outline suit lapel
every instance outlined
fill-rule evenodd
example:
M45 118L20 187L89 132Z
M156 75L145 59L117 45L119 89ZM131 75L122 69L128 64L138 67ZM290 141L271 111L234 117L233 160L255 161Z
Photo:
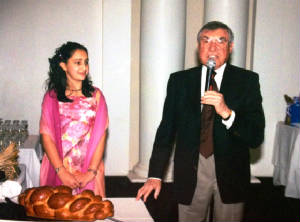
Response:
M224 71L222 80L221 84L220 91L222 94L226 93L230 91L232 81L229 79L231 79L230 75L230 71L231 69L230 64L227 64Z
M236 89L239 88L240 83L237 78L235 70L234 70L232 65L228 64L227 64L225 69L224 72L220 90L220 93L222 93L226 104L233 109L235 108L236 99L237 93Z
M192 105L193 109L196 113L199 113L201 109L200 104L200 95L201 77L201 66L194 69L192 71L187 78L187 82L186 87L188 99L190 100L190 104Z

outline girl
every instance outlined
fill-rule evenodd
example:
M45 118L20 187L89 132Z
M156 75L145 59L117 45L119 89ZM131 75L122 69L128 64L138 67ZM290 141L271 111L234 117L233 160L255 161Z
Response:
M42 105L42 111L40 123L40 131L42 142L45 152L42 162L40 174L40 186L51 185L49 186L66 185L72 188L74 194L80 193L82 190L87 189L93 190L95 194L105 197L104 167L103 158L108 122L107 106L102 92L97 88L92 86L92 83L89 78L89 70L88 51L83 45L73 42L68 42L55 50L55 55L49 61L50 65L47 82L47 91L44 97Z

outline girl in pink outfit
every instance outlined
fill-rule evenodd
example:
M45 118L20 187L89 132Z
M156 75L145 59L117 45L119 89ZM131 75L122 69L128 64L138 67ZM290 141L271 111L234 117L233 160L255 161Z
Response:
M93 190L95 194L105 197L105 191L104 170L103 155L105 146L106 132L108 125L108 117L105 99L101 91L97 88L92 86L92 82L89 79L89 74L88 51L83 45L73 42L69 42L56 49L54 56L49 59L50 66L49 73L49 77L47 81L47 91L45 94L42 105L42 111L40 123L40 133L45 154L42 161L40 176L40 186L51 185L49 186L66 185L72 188L74 194L79 193L85 189Z

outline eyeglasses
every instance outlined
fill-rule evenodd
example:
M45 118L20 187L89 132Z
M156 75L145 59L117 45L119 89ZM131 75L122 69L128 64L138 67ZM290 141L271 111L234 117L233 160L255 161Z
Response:
M217 46L224 47L228 42L228 40L224 37L211 37L204 36L200 37L200 39L201 43L206 44L211 43L209 42L214 42Z

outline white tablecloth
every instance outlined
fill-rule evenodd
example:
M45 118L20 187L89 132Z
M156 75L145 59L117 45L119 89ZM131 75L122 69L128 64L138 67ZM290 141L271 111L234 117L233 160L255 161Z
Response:
M300 191L299 193L300 185L300 165L299 161L300 139L300 128L290 126L286 125L282 122L278 122L276 127L276 131L274 143L273 157L272 162L274 166L273 181L274 185L281 185L285 186L285 196L287 197L300 198Z
M24 164L26 167L26 173L25 184L26 188L35 187L39 186L40 166L40 160L38 156L38 155L41 151L41 148L39 142L39 136L37 135L29 135L29 136L25 142L19 149L19 164Z
M138 201L137 202L135 198L106 198L109 200L114 204L115 216L114 214L113 218L123 222L152 222L154 221L150 214L149 213L143 201ZM113 220L107 219L105 219L105 221L110 222Z
M120 221L123 222L152 222L154 221L150 214L149 213L145 205L142 201L136 201L135 198L106 198L109 199L114 205L114 214L115 214L112 219L108 218L104 220L97 220L94 222L103 222L101 221L110 222ZM0 218L0 222L9 221L7 220L1 220Z

